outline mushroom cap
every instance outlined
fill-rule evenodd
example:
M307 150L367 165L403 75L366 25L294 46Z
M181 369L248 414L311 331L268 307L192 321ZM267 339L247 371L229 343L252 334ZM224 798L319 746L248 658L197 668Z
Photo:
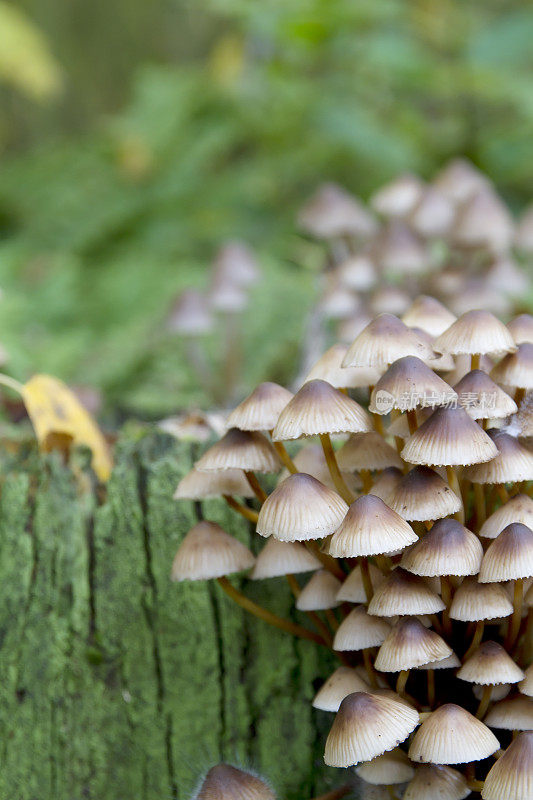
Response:
M466 158L454 158L447 163L437 174L432 184L456 205L460 205L473 196L481 190L488 189L491 185L489 179Z
M232 240L224 243L219 249L216 255L214 263L214 272L225 280L238 286L247 287L257 283L261 276L255 254L246 243L238 240Z
M466 354L471 355L477 354L504 353L510 353L515 352L516 346L510 333L504 324L488 311L480 310L473 310L465 313L461 316L445 331L434 341L434 349L440 353L448 353L452 355Z
M255 558L248 548L224 531L217 523L202 521L190 529L182 541L173 561L171 575L172 581L195 580L207 580L224 576L247 569L253 566Z
M349 235L365 238L374 234L377 227L377 223L372 215L358 199L334 183L326 183L319 187L314 194L301 210L298 216L298 225L317 239L329 239Z
M343 699L327 739L324 758L325 763L330 766L347 767L363 761L368 761L395 747L407 738L419 722L418 711L388 696L359 692L348 695Z
M271 444L259 431L242 431L232 427L223 437L204 453L196 463L195 468L200 471L235 469L240 469L262 473L277 472L281 466L277 455Z
M356 388L374 385L379 379L381 371L373 367L342 367L341 365L346 355L348 347L346 344L336 343L319 358L305 378L304 384L316 379L324 380L335 388Z
M431 712L416 732L411 743L408 754L411 761L440 764L451 764L468 763L486 758L500 748L499 742L489 728L463 708L455 704L448 703Z
M527 313L523 313L513 318L507 325L507 327L517 345L527 342L533 343L533 315Z
M420 465L411 469L399 482L386 498L387 504L402 517L409 521L425 521L443 518L460 510L462 502L439 474L427 466Z
M236 768L230 765L221 763L211 768L206 775L196 796L195 800L275 800L275 795L265 782L254 775Z
M189 288L180 293L174 302L167 320L167 329L171 332L187 336L196 336L208 333L213 327L213 318L209 308L207 297L197 289Z
M443 304L433 297L426 295L419 295L413 301L402 317L402 321L409 327L420 328L428 333L431 337L437 337L450 327L457 319Z
M190 499L194 500L220 497L225 494L249 498L256 496L241 469L229 469L217 471L201 471L193 468L181 479L172 497L177 500L182 499Z
M390 631L390 625L384 620L368 614L365 607L361 605L351 610L336 632L332 648L337 651L356 651L381 645Z
M368 608L369 614L379 616L389 617L399 615L414 615L438 613L444 609L445 605L441 599L427 584L423 578L414 575L404 570L400 567L396 567L381 585L376 589Z
M335 486L324 454L324 451L320 443L312 443L308 442L294 455L292 459L297 471L311 475L330 489L335 490ZM349 489L355 492L356 490L361 488L361 482L358 476L349 472L340 471ZM279 484L291 474L285 467L279 475L277 482Z
M302 590L296 601L296 608L301 611L313 611L331 609L340 605L336 595L341 586L339 579L325 569L321 569L313 574L313 575Z
M503 754L493 765L486 777L481 795L484 800L528 800L533 796L533 732L521 732Z
M514 662L501 645L493 641L487 641L482 643L457 672L457 677L467 682L484 685L508 684L517 683L524 678L524 673Z
M386 505L379 497L370 494L359 496L350 507L340 526L331 538L327 547L328 553L336 557L354 557L393 552L415 542L417 537L408 523Z
M256 559L250 578L254 580L284 576L288 574L296 574L321 569L322 565L318 558L299 542L282 542L273 537L270 537Z
M328 433L346 433L372 430L371 420L366 411L357 403L342 392L324 381L316 379L303 385L281 413L272 435L275 441L281 441L297 439L303 436L310 436Z
M385 440L380 434L374 431L359 433L353 433L336 454L338 464L341 471L380 470L390 467L402 468L402 462L396 450L390 445Z
M528 390L533 389L533 344L529 342L525 342L519 345L516 352L512 352L503 358L497 365L493 367L490 374L493 380L500 385L513 388L519 388Z
M404 800L464 800L471 792L468 786L466 779L462 773L445 765L427 764L422 764L416 767L415 775L406 788L403 796Z
M446 236L452 226L455 215L455 208L450 199L436 188L430 186L424 192L417 204L412 210L409 216L409 223L418 234L425 238L434 238Z
M366 603L366 598L360 565L358 565L349 574L339 588L337 595L337 599L342 602L361 603ZM384 575L375 565L368 564L371 582L374 589L378 587L384 580Z
M259 513L256 529L259 534L266 537L272 535L281 541L300 541L322 538L334 532L339 527L349 507L339 495L308 474L295 472L280 483L264 502Z
M517 412L517 406L513 399L496 384L484 371L476 369L466 374L454 387L460 404L472 419L496 419L506 417Z
M487 463L472 465L465 470L465 477L474 483L495 483L520 482L533 479L533 452L519 440L502 430L492 429L487 432L497 448L497 455Z
M533 699L519 695L512 698L503 700L495 704L485 717L484 722L490 727L508 730L533 730Z
M410 669L447 658L452 655L453 651L441 637L433 631L428 629L415 617L402 618L395 624L379 649L374 665L376 669L382 672L397 672Z
M411 173L405 173L393 179L377 190L370 198L370 204L376 212L386 217L405 217L412 211L423 195L424 191L424 183L419 177Z
M523 680L518 684L518 688L521 693L529 697L533 697L533 664L525 670L525 676Z
M480 568L479 579L480 583L487 583L533 577L533 530L521 523L511 523L493 540L486 551Z
M464 409L458 408L437 408L407 441L401 454L402 458L411 463L432 466L447 466L476 464L489 461L498 455L497 447L481 427L468 416Z
M369 686L359 675L356 669L351 667L341 666L336 669L323 685L314 698L312 703L313 707L322 710L332 712L337 712L342 701L348 694L361 691L365 692L369 690Z
M252 393L231 412L227 420L227 428L237 428L244 431L269 431L274 428L283 409L292 398L293 393L273 382L264 382L255 388Z
M395 749L378 756L370 761L362 763L355 768L356 774L366 782L375 785L393 785L407 782L414 776L414 768L410 762L405 752L399 748Z
M413 410L418 407L435 407L457 402L457 395L451 387L433 372L431 368L415 356L405 356L395 361L379 379L371 395L369 410L374 413L387 414L393 409L399 409L403 411Z
M419 540L403 553L401 564L403 568L415 574L428 577L453 575L457 576L472 575L478 574L483 556L483 548L477 536L454 519L441 519Z
M398 318L390 314L380 314L361 331L349 348L342 365L346 367L360 366L383 367L405 356L414 355L423 360L437 357L423 339L410 329Z
M452 619L468 622L490 620L509 616L513 610L513 605L504 587L497 583L490 583L484 584L480 583L473 577L467 577L461 584L455 592L450 609L450 615Z
M495 539L502 530L509 524L513 522L519 522L524 524L533 529L533 501L528 495L520 493L514 496L489 516L480 529L480 536L491 539Z

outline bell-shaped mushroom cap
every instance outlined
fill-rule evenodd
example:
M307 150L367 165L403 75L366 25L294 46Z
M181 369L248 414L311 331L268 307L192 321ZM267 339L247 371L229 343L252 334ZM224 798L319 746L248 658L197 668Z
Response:
M435 238L445 236L451 228L455 214L454 205L448 197L437 189L430 186L424 192L418 203L409 215L409 223L419 235L425 238Z
M481 584L474 578L466 578L457 589L454 595L450 609L450 618L466 622L470 622L502 618L510 615L513 610L513 605L502 585L496 583L490 584Z
M496 429L492 429L487 432L498 450L497 455L490 462L471 466L464 473L465 477L474 483L493 483L498 484L510 482L519 482L533 479L533 452L526 447L517 439L504 431Z
M480 530L480 536L493 539L511 522L519 522L524 524L533 529L533 501L527 494L519 494L514 496L487 518Z
M296 601L296 609L303 611L313 611L330 609L338 606L337 593L341 585L339 579L326 570L322 570L315 572L301 592Z
M415 356L406 356L399 359L392 364L378 381L371 395L369 410L374 413L387 414L393 409L399 409L403 411L413 410L418 407L434 407L451 403L455 404L457 400L457 395L453 389L433 372L432 369Z
M367 412L353 400L339 390L322 380L313 380L303 385L281 413L272 435L274 440L279 441L297 439L301 437L327 433L341 433L367 431L373 428Z
M360 237L370 236L375 232L377 224L374 218L359 200L334 183L326 183L319 188L301 210L298 216L298 225L313 236L326 239L349 235Z
M437 594L430 589L424 579L405 571L400 567L396 567L381 586L377 588L369 605L368 611L371 615L384 616L431 614L440 612L444 609L445 605Z
M515 730L519 731L526 730L533 731L533 700L528 697L519 695L512 698L503 700L494 705L485 718L483 722L490 727L507 730Z
M392 510L377 496L369 494L358 497L350 507L342 523L329 542L328 547L329 554L338 557L352 557L388 553L401 549L417 540L417 536L407 522Z
M273 537L270 537L258 556L250 576L253 580L284 576L288 574L296 574L321 569L322 565L318 558L303 545L297 542L281 542Z
M404 751L399 748L393 750L385 753L368 762L364 762L355 768L357 775L368 783L375 785L384 785L388 786L407 782L414 776L414 769Z
M224 495L236 495L241 497L250 498L255 496L242 470L238 469L231 469L216 471L203 472L194 468L180 480L173 496L174 499L188 499L193 500L220 497Z
M461 246L470 248L484 246L494 252L500 252L507 251L511 245L514 233L514 224L509 211L494 191L485 189L477 192L468 201L461 206L454 222L453 233L454 242Z
M464 409L458 408L438 408L431 415L407 441L401 454L406 461L415 464L423 464L431 466L447 466L476 464L491 460L498 455L497 447L481 427L468 416Z
M464 800L471 792L464 775L460 772L444 765L422 764L416 768L415 775L406 788L403 796L403 800Z
M489 189L491 184L488 178L468 160L463 158L454 158L447 163L437 174L432 184L455 204L461 204L470 198L481 190Z
M533 389L533 344L528 341L518 345L517 351L509 354L502 359L497 365L493 367L490 374L494 381L503 386L514 388L519 388L528 390Z
M361 302L356 294L348 290L342 284L337 273L329 273L317 309L321 315L327 319L338 320L346 319L357 313L361 306Z
M472 419L497 419L509 416L517 411L517 406L513 399L498 386L484 371L475 369L466 374L454 387L458 397L459 403L466 411Z
M523 313L513 318L507 325L507 327L511 334L516 344L519 345L525 342L533 343L533 315L527 313Z
M407 216L416 205L423 195L424 189L424 184L418 176L410 173L406 173L395 178L377 190L370 199L370 203L374 210L380 214L387 217L400 217Z
M396 315L402 314L408 306L410 298L409 294L398 286L394 285L383 285L373 291L369 301L369 307L373 317L381 313L388 313ZM422 249L422 257L425 268L425 262L427 255L426 251ZM418 249L417 257L420 257L420 246L417 241L416 245ZM401 257L405 256L404 252Z
M172 564L171 579L175 581L192 580L206 580L224 576L247 569L253 566L255 560L253 554L242 544L236 539L228 534L216 523L203 521L193 527L187 534L181 543Z
M196 336L207 333L213 328L213 319L208 306L207 298L201 291L194 289L186 289L177 297L173 305L167 320L167 328L170 332L174 332L187 336Z
M454 519L441 519L418 541L403 554L401 564L403 568L415 574L428 577L453 575L458 576L478 574L483 556L483 548L477 536Z
M302 541L326 537L336 530L346 514L348 507L339 495L308 474L298 473L291 475L278 485L263 504L260 511L256 529L259 534L266 537L272 535L282 541Z
M292 393L278 384L271 382L260 383L253 392L232 411L228 418L227 423L228 428L237 428L244 431L259 431L272 430L275 426L282 410L293 397Z
M338 463L340 469L346 471L373 470L382 470L389 467L402 468L402 462L396 450L388 444L382 436L374 431L360 433L353 433L336 454Z
M370 491L371 494L380 498L387 504L387 498L395 489L402 477L403 473L398 467L388 467L377 477Z
M433 297L425 295L419 295L412 303L402 317L402 321L408 326L412 328L419 328L425 331L432 337L437 337L450 327L457 319L445 306Z
M488 684L517 683L524 678L524 673L514 662L501 645L493 641L486 641L481 644L457 672L457 677L467 682L486 685Z
M375 384L380 377L381 371L372 367L354 367L348 368L340 366L346 354L348 348L346 344L339 343L334 345L319 358L305 378L305 384L316 379L325 381L336 388L352 388L365 387Z
M459 659L455 653L452 653L451 655L443 659L437 661L429 662L426 664L419 665L416 669L421 670L432 670L451 669L455 669L461 665L461 663Z
M258 282L261 276L255 255L249 246L244 242L237 240L233 240L225 243L220 247L216 255L214 263L214 271L219 275L239 286L250 286Z
M390 631L390 625L382 619L369 615L363 606L358 606L351 611L338 628L334 638L333 649L337 651L356 651L381 645Z
M265 782L257 777L227 764L222 763L210 768L194 800L275 800L275 795Z
M483 558L480 570L479 579L480 583L489 583L524 578L533 577L533 531L527 526L521 523L511 523L492 541Z
M422 339L395 316L388 314L381 314L366 326L356 338L348 350L343 363L343 367L363 366L382 367L408 355L414 355L423 360L437 357Z
M342 666L335 670L323 685L316 695L312 703L313 707L322 710L332 712L337 712L342 701L347 695L356 692L369 692L369 685L360 677L356 669L350 667Z
M482 310L473 310L464 314L436 339L433 346L437 352L448 353L453 355L470 354L508 353L516 351L516 346L511 335L505 325L489 312Z
M392 220L383 227L375 243L376 258L383 272L403 275L416 275L426 271L431 265L431 253L426 243L411 229L401 220ZM377 290L381 292L396 294L402 291L394 287ZM401 314L407 307L409 300L409 296L405 294L405 301L398 310Z
M526 669L524 679L518 684L518 688L521 693L529 697L533 697L533 664Z
M384 672L397 672L444 659L452 655L453 651L441 637L433 631L428 629L415 617L402 618L395 624L379 649L374 665L377 670Z
M248 304L249 300L245 287L235 282L223 271L215 271L212 274L208 297L211 308L217 311L229 314L236 314L242 312Z
M375 284L377 279L376 268L369 251L363 251L349 256L339 264L336 270L340 280L341 285L348 289L363 292L368 290Z
M533 732L528 731L520 733L503 754L493 765L486 777L481 795L484 800L529 800L533 795Z
M273 447L261 433L254 431L243 431L233 428L228 431L221 439L205 452L195 465L196 469L201 471L233 469L240 469L263 473L279 471L280 463Z
M430 713L413 737L408 755L411 760L419 762L441 764L451 764L468 763L486 758L500 748L499 742L489 728L463 708L455 704L449 703Z
M389 506L407 521L425 521L439 519L455 513L461 508L461 502L457 496L438 473L426 466L417 466L410 470L406 475L402 477L395 489L387 496L386 501Z
M407 738L419 722L418 711L388 696L357 692L344 697L334 721L326 742L324 761L328 766L346 767L370 760L395 747Z
M350 573L341 585L337 594L337 599L342 602L361 603L366 603L366 596L361 572L361 568L358 564ZM384 580L384 574L375 566L369 563L370 578L374 589L378 587Z

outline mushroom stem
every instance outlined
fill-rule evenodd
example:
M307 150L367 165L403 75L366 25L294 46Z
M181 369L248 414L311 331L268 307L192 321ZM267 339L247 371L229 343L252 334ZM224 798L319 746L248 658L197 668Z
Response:
M518 635L520 627L522 612L523 590L523 579L521 578L514 581L513 602L513 613L510 621L505 644L507 650L511 650L514 645Z
M480 703L477 710L476 715L475 715L477 719L482 719L486 713L491 700L493 686L490 684L483 686L483 691Z
M441 596L446 607L442 613L442 619L444 632L448 635L450 635L452 631L451 621L449 616L449 612L452 600L452 596L450 582L446 576L440 576Z
M497 484L496 487L496 491L500 499L501 499L503 503L507 503L508 502L510 498L508 493L504 485L502 484Z
M331 609L326 609L325 612L326 617L332 630L335 631L339 628L339 624L336 618Z
M332 480L337 490L343 499L350 505L354 502L354 496L348 488L340 472L334 451L331 442L329 433L320 434L320 439L325 457Z
M362 490L364 494L369 494L373 482L371 472L366 469L362 469L358 471L363 484Z
M469 788L473 791L481 792L484 786L484 781L481 781L474 778L473 778L467 781L467 783Z
M322 552L318 544L315 540L310 540L304 542L308 549L318 558L324 567L326 569L342 581L346 578L346 575L339 565L336 559L326 553Z
M253 472L244 470L245 475L256 497L261 504L264 503L268 496L260 484L257 478Z
M479 530L485 521L486 517L485 494L482 484L474 483L473 485L474 489L474 493L476 513L478 530Z
M273 445L281 461L291 474L295 474L299 471L287 451L282 441L273 441Z
M254 523L257 523L258 517L258 513L244 505L236 501L232 496L224 494L223 497L226 502L232 509L236 511L248 520Z
M322 637L304 627L276 615L251 600L233 586L226 577L219 577L217 581L226 594L241 607L255 616L271 625L292 635L312 641L318 644L324 645Z
M311 799L313 800L339 800L346 795L351 791L353 787L349 783L336 789L321 795Z
M452 490L457 496L461 502L461 509L453 516L462 524L464 524L465 518L464 506L463 504L461 491L458 479L455 471L453 466L446 466L446 472L449 485Z
M362 651L363 656L364 664L367 674L369 682L372 688L377 688L378 685L376 675L371 659L370 652L368 648L364 648Z
M476 624L474 635L471 643L463 658L463 662L467 660L478 647L480 644L483 636L484 630L484 620L479 620Z
M372 413L372 416L376 432L383 436L385 435L383 420L382 416L380 414Z
M393 798L393 800L397 800L397 796L392 785L386 785L386 789L391 798Z
M305 611L306 615L320 634L325 643L330 647L331 647L333 641L330 633L327 627L316 613L311 611ZM301 592L301 589L294 575L292 574L287 574L286 577L288 583L295 598L298 598Z
M406 670L402 670L399 674L396 685L396 690L397 694L403 696L405 691L405 687L411 670Z
M514 398L515 404L519 407L523 400L526 392L524 388L517 388L515 392Z
M407 410L407 419L410 435L414 434L417 430L418 424L415 410Z
M471 370L480 370L481 356L480 354L472 354L471 357Z
M372 600L373 594L373 589L371 577L369 569L368 560L366 557L360 556L359 561L363 585L367 602L368 604Z
M431 669L427 669L427 690L428 704L431 710L434 708L435 702L435 670Z

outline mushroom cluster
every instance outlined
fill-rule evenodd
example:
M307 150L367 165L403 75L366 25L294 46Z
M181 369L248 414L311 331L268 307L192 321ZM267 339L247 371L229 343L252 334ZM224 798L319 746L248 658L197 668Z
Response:
M265 543L257 556L213 522L201 521L184 538L172 565L172 580L213 580L242 607L278 628L332 650L341 662L314 698L313 707L335 715L325 745L325 764L351 769L368 784L388 786L393 798L401 785L405 800L458 800L478 791L485 800L531 800L533 796L533 512L533 409L528 392L533 391L533 317L523 315L505 325L489 311L469 311L457 317L433 297L416 298L402 320L385 312L368 323L349 346L336 345L319 359L296 394L274 383L261 383L229 416L227 433L206 451L177 487L175 498L194 500L219 497L253 524ZM285 576L294 594L296 613L286 620L250 600L227 576L247 570L252 581ZM281 471L274 488L264 476Z

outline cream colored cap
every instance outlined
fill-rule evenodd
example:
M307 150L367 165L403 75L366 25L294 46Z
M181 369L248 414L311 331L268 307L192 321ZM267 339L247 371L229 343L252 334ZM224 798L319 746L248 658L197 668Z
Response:
M403 800L464 800L471 792L468 786L466 779L462 773L445 765L424 764L417 767L413 778L408 785L403 796Z
M483 555L483 548L477 536L454 519L441 519L419 540L403 554L401 564L403 568L415 574L428 577L453 575L455 576L476 575L479 571Z
M354 235L358 237L367 237L373 235L377 227L375 219L359 200L337 185L332 183L326 183L321 186L304 206L298 216L298 225L314 237L328 239L348 235Z
M440 353L448 353L452 355L469 354L509 353L516 351L516 346L511 335L505 325L489 312L482 310L473 310L465 313L435 340L434 349Z
M413 615L438 613L444 609L445 605L437 594L431 590L423 578L414 575L404 570L400 567L396 567L381 586L377 588L369 605L368 610L371 615L389 617L397 615Z
M279 470L281 465L273 447L261 433L255 431L251 432L243 431L233 428L228 431L221 439L205 452L201 458L195 463L195 468L200 471L235 469L240 469L262 473L275 472Z
M322 565L318 558L303 545L298 542L282 542L271 536L258 555L250 577L255 580L284 576L288 574L296 574L321 569Z
M366 682L360 677L356 669L350 667L342 666L334 671L315 696L312 703L313 707L322 710L332 712L337 712L342 701L348 694L361 691L367 692L371 689Z
M482 643L457 672L457 677L467 682L485 685L508 684L517 683L524 678L524 673L514 662L501 645L493 641L487 641Z
M419 295L412 303L402 317L402 321L408 326L422 329L428 333L431 337L437 337L450 327L457 319L443 304L433 297L425 295Z
M378 756L371 761L365 762L356 767L355 770L358 776L368 783L375 785L384 785L388 786L407 782L414 776L414 769L404 751L399 748L395 749Z
M530 800L533 792L533 732L521 732L509 746L505 752L493 765L486 777L481 795L484 800Z
M184 499L196 500L217 497L224 495L236 495L241 497L250 498L255 496L242 470L238 469L230 469L218 471L200 471L194 468L180 480L172 498L177 500Z
M468 622L490 620L509 616L513 610L513 606L503 586L497 583L481 584L474 577L467 577L461 584L455 592L450 609L450 615L452 619Z
M463 708L455 704L449 703L430 713L413 737L408 755L411 760L419 762L441 764L451 764L468 763L486 758L500 748L499 742L489 728Z
M519 440L502 430L492 429L487 432L498 450L497 456L487 463L473 465L465 470L464 476L474 483L492 483L498 484L510 482L520 482L533 479L533 452Z
M337 651L357 651L381 645L390 631L390 625L385 621L377 617L368 614L365 607L361 605L353 609L343 621L335 634L333 645L333 649Z
M524 679L518 684L518 688L521 693L529 697L533 697L533 664L526 669Z
M346 433L372 430L371 421L366 411L357 403L339 390L322 380L313 380L303 385L281 413L272 435L275 441L293 440L301 437L329 433Z
M494 539L506 526L512 522L519 522L524 524L533 529L533 501L527 494L518 494L513 497L489 516L480 529L480 536L487 538Z
M430 185L424 192L420 200L409 216L409 221L411 225L418 234L426 238L439 238L448 234L455 216L455 208L453 203L446 195Z
M461 508L461 501L439 474L427 466L417 466L412 469L404 476L386 498L388 505L401 516L408 521L425 521L439 519L455 513Z
M480 583L487 583L533 577L533 530L521 523L511 523L492 541L484 555L480 570L479 579Z
M395 747L407 738L418 724L419 716L417 711L390 697L381 695L357 692L344 697L327 739L324 758L325 763L330 766L346 767L370 760Z
M247 569L253 566L255 560L253 554L242 544L236 539L228 534L216 523L203 521L196 525L187 533L180 546L173 561L171 575L172 581L195 580L206 580L224 576Z
M369 494L358 497L350 507L342 523L329 542L327 550L330 555L337 557L352 557L394 552L416 541L417 536L407 522L392 510L377 496Z
M403 217L408 215L415 207L423 195L424 191L424 184L419 177L411 173L406 173L395 178L376 191L370 199L370 203L374 210L385 217Z
M301 592L296 601L296 608L301 611L315 611L336 608L339 604L337 594L341 584L338 578L324 568L319 571L315 572Z
M366 603L366 596L361 572L361 568L358 564L350 573L339 588L337 595L337 599L342 602L361 603ZM384 580L384 575L375 565L368 564L371 582L374 589L378 587Z
M381 470L391 467L402 468L402 462L396 450L390 445L385 440L381 435L374 431L360 433L354 433L339 450L336 455L339 468L344 471L375 470Z
M394 362L379 380L371 394L369 409L372 413L387 414L393 409L404 411L413 410L419 407L436 407L457 402L457 396L455 391L432 371L425 363L415 356L406 356Z
M362 366L381 367L392 363L400 358L409 355L414 355L423 360L437 357L422 339L395 316L388 314L381 314L366 326L356 338L348 350L343 363L344 367Z
M271 431L275 426L281 412L293 396L292 392L273 382L266 382L260 384L253 392L232 411L227 420L227 427L248 431Z
M325 381L336 388L356 388L374 385L379 379L381 371L373 367L342 367L341 365L346 355L348 347L346 344L339 343L334 345L319 358L305 378L305 383L318 379Z
M336 530L346 514L348 506L337 493L328 488L311 476L304 473L292 474L278 485L263 504L260 511L256 529L259 534L266 537L272 535L282 541L295 541L324 538Z
M475 369L466 374L454 387L458 397L459 403L466 411L472 419L501 419L517 412L517 406L513 399L496 384L484 371Z
M432 184L455 204L459 205L469 199L480 190L487 189L491 186L489 179L468 160L463 158L454 158L447 163L437 174Z
M533 343L533 315L527 313L523 313L513 318L507 325L508 329L517 345L527 342Z
M529 390L533 389L533 343L526 342L519 345L517 351L506 356L495 366L491 369L491 377L500 385L513 388L518 388Z
M402 618L395 624L379 649L374 665L376 669L382 672L398 672L447 658L452 655L453 651L441 637L433 631L428 629L415 617Z
M528 697L519 695L512 698L503 700L494 705L483 721L490 727L507 730L514 730L519 731L526 730L533 731L533 700Z

